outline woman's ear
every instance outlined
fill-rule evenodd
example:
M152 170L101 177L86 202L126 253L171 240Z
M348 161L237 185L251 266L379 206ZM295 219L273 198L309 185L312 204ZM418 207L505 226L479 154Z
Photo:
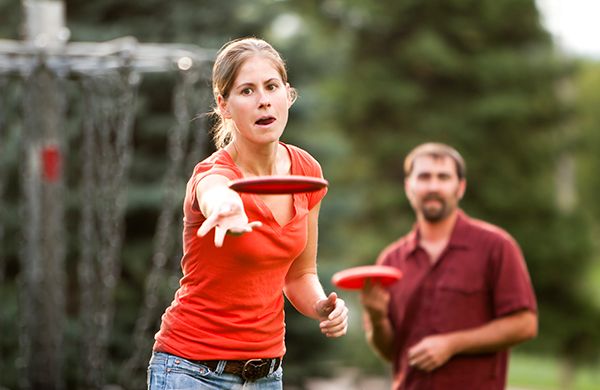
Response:
M290 84L288 83L286 83L287 100L288 102L287 107L288 109L293 105L294 101L293 97L292 99L292 94Z
M217 100L218 107L221 114L223 118L227 119L231 119L232 118L227 107L227 102L223 96L222 95L218 95Z

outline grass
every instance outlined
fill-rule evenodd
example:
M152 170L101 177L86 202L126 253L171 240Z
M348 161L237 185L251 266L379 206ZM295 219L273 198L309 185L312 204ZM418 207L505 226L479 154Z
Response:
M512 354L510 364L508 378L509 386L521 388L545 390L598 390L600 387L600 365L584 367L580 367L576 369L574 383L567 389L561 389L560 380L561 367L559 362L556 358L522 354Z
M556 359L552 359L531 355L515 354L514 352L511 356L508 377L508 382L510 386L521 387L536 389L558 389L559 377L559 365Z
M511 358L508 377L508 382L510 386L521 388L545 390L596 390L600 389L600 364L578 367L575 372L574 384L565 389L561 389L560 383L561 367L559 360L553 356L528 355L523 353L516 352L511 354ZM600 307L600 260L596 259L593 263L582 284L593 301Z

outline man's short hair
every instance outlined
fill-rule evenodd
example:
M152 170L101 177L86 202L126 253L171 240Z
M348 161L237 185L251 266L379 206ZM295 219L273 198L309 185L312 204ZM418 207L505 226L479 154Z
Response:
M432 142L419 145L410 152L405 159L404 164L404 169L405 177L407 177L411 174L415 159L424 155L433 157L435 158L450 157L454 160L456 166L456 170L459 180L466 178L466 165L464 160L460 154L453 148L447 145L440 143L434 143Z

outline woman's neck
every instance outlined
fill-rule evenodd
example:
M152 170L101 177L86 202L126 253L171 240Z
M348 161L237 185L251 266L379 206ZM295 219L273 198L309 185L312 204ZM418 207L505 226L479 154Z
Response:
M289 174L291 165L288 153L284 146L278 143L249 147L240 145L233 140L225 149L231 157L237 167L243 172L245 177L249 177L275 175L285 175Z

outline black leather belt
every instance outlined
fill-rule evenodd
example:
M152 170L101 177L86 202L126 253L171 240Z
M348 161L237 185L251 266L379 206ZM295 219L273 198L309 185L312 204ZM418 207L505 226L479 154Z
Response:
M223 371L229 373L241 376L245 380L256 380L265 377L270 373L270 369L274 360L273 372L278 369L281 362L281 358L273 358L271 359L260 359L238 360L227 360ZM220 360L190 360L191 362L208 367L213 371L216 371Z

